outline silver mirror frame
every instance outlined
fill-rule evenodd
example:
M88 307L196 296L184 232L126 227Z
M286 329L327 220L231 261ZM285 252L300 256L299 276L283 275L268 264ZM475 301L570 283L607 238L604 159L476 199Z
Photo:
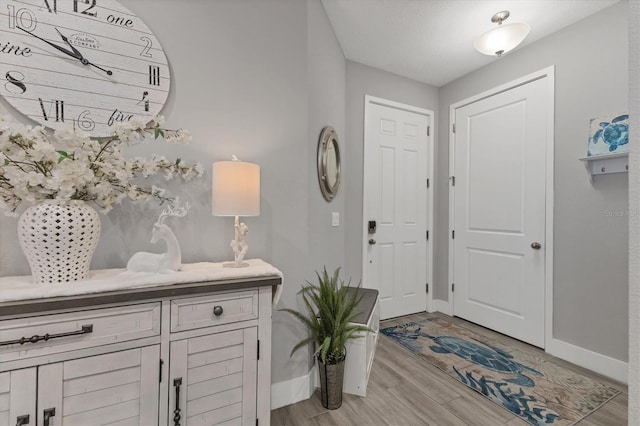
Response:
M337 193L341 179L341 165L339 143L337 134L335 130L332 126L325 126L321 132L318 143L317 162L317 167L319 183L322 194L326 201L331 202ZM335 176L328 176L329 170L328 166L329 162L330 147L333 147L333 152L335 152ZM332 185L330 183L333 179L336 182Z

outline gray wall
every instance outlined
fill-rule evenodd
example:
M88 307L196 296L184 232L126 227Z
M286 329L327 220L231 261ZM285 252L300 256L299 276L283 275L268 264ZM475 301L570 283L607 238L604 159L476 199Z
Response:
M627 284L628 270L628 230L626 213L628 198L628 174L599 175L591 185L583 164L577 158L586 155L589 118L627 110L628 54L627 23L628 3L623 1L559 32L498 60L441 88L437 169L438 229L448 229L448 191L446 187L448 172L448 145L449 105L547 66L555 65L555 130L554 263L554 338L621 360L627 360L628 336ZM447 299L447 274L448 240L439 240L437 248L437 298Z
M325 266L329 272L344 266L345 246L345 179L344 174L336 196L329 203L323 198L317 178L317 149L320 132L325 126L330 125L336 130L342 155L341 162L343 174L350 166L345 152L345 58L322 5L319 0L307 0L308 8L308 37L307 41L308 75L308 135L305 142L308 147L307 161L308 165L308 191L309 203L308 216L309 220L308 227L309 256L307 273L305 279L314 282L316 278L312 270L321 271ZM337 228L331 225L331 212L338 212L341 224ZM300 300L296 309L304 310ZM313 363L313 358L309 356L309 368ZM348 278L342 273L344 280Z
M356 283L362 278L362 248L364 233L362 196L363 192L364 115L364 95L369 95L414 106L428 109L434 111L436 124L438 117L438 88L351 61L347 61L346 68L346 107L347 139L346 148L348 163L346 190L347 203L346 208L346 270ZM437 130L434 137L437 137Z
M169 127L182 127L193 131L193 144L173 149L166 145L146 144L135 151L148 155L155 152L202 161L206 175L196 183L171 185L175 193L194 204L188 218L171 222L181 243L184 262L228 260L233 257L228 244L233 238L232 219L211 216L211 163L230 159L233 153L241 159L260 164L262 185L261 216L243 219L250 228L248 258L262 258L280 269L284 275L284 293L278 308L297 306L296 294L304 281L313 277L312 269L325 265L333 267L343 264L343 227L330 229L329 210L344 212L344 192L330 206L324 202L318 190L314 158L319 130L324 124L333 124L344 136L344 59L318 0L299 2L284 0L190 0L189 4L168 0L122 0L123 4L141 16L158 37L168 55L173 77L169 100L163 111ZM126 202L102 218L103 232L92 265L94 269L123 267L132 253L140 250L160 251L164 248L149 244L151 229L160 209L154 202L138 205ZM277 382L308 374L308 354L302 351L291 360L289 354L294 344L306 335L305 330L284 313L273 312L273 381ZM28 274L29 268L16 240L16 219L4 217L0 218L0 272L2 276ZM2 99L1 110L19 120L21 116Z
M320 133L325 126L330 125L336 130L340 144L342 169L343 173L347 174L350 164L344 148L347 141L345 133L345 58L321 3L316 0L308 0L308 59L309 105L308 117L309 123L308 147L309 187L309 249L311 269L320 270L326 265L328 272L344 265L345 250L344 246L345 236L345 178L344 174L337 194L330 203L322 197L317 177L317 146ZM331 212L337 212L340 217L340 226L331 227Z
M629 42L629 94L630 134L632 135L630 161L630 187L629 212L630 241L629 320L629 408L628 425L635 425L640 424L640 135L640 0L629 0Z

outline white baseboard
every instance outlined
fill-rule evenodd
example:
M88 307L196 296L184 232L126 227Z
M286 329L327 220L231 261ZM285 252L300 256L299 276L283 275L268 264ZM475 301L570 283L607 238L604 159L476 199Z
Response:
M628 384L628 363L623 361L618 360L560 340L552 338L545 349L547 353L580 366L588 369L596 373L601 374L617 381Z
M271 409L273 410L288 405L308 399L313 395L316 385L317 370L314 363L314 367L306 375L285 381L271 384Z
M451 304L447 301L435 299L432 302L433 313L434 312L440 312L450 316L452 316L453 312L452 311Z

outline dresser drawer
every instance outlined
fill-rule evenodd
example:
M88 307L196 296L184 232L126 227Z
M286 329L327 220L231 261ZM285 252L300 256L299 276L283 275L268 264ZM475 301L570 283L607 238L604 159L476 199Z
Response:
M258 290L242 292L217 294L190 298L177 299L171 300L171 332L175 332L236 322L250 320L258 318Z
M137 305L79 311L0 321L0 363L15 360L28 358L148 337L160 335L160 303L150 303Z

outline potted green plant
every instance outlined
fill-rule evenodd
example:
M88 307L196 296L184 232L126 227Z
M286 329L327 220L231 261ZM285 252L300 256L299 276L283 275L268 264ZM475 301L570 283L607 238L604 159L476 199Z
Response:
M314 284L307 282L301 290L303 302L306 308L306 314L289 308L282 310L292 314L308 328L310 336L304 339L294 346L290 355L311 342L315 343L315 356L317 360L320 374L321 394L322 405L329 409L336 409L341 407L344 370L344 364L346 356L345 345L348 339L363 337L359 332L371 331L368 327L352 323L354 319L359 313L356 308L361 298L358 294L357 287L351 287L339 278L340 267L330 277L325 267L322 274L316 272L318 283Z

